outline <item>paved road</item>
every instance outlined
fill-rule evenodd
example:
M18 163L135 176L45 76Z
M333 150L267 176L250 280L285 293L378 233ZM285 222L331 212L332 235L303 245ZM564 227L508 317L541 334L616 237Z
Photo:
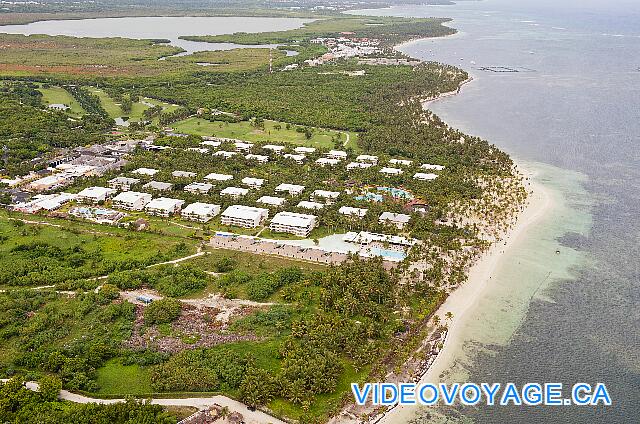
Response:
M242 403L227 397L218 395L204 398L199 398L151 399L152 404L164 406L185 406L194 407L200 410L216 405L228 407L230 411L236 411L243 415L245 422L249 424L285 424L284 422L261 411L257 410L251 411L247 406ZM59 397L60 399L83 404L89 403L104 404L111 404L125 402L125 399L105 399L93 398L63 390L61 390ZM39 391L39 386L37 382L30 381L25 383L26 388L35 391ZM3 383L9 380L8 379L0 379Z

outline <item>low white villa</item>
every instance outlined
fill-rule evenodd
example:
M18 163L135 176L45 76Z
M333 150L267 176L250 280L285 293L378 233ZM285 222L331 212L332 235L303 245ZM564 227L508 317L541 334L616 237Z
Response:
M256 201L259 203L265 204L267 205L279 207L284 205L286 203L286 199L280 197L268 196L262 196Z
M117 193L116 189L101 187L90 187L84 189L78 193L76 199L81 202L90 203L94 203L94 204L105 201L109 198Z
M125 191L127 192L122 192L113 198L113 203L111 204L115 207L127 210L134 210L139 211L143 210L146 205L153 199L151 194L132 191Z
M182 206L185 202L184 200L168 198L161 197L154 199L145 206L145 211L149 214L163 217L167 217L173 215L181 211Z
M235 187L227 187L221 191L220 194L224 196L229 196L233 198L237 198L242 197L248 194L249 190L245 188Z
M196 194L206 194L212 189L213 185L208 183L206 183L194 182L184 187L184 191L190 192Z
M312 215L302 214L290 212L280 212L275 215L271 221L269 228L271 231L288 233L303 237L307 237L315 226L316 224L316 217Z
M292 184L282 183L284 184L279 184L275 189L275 193L288 192L290 196L291 195L294 196L302 194L305 188L305 186Z
M223 225L236 226L246 228L254 228L259 226L268 216L268 209L239 205L231 205L221 214L221 221Z

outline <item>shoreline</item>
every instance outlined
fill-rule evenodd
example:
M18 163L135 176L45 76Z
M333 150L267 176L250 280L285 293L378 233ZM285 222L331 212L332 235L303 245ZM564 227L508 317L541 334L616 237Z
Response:
M448 312L453 313L453 319L449 322L446 338L446 342L424 374L423 373L416 384L433 383L440 383L443 372L451 367L453 358L452 350L462 342L461 330L469 318L469 314L478 303L480 298L490 287L492 277L500 265L507 257L508 252L518 245L526 241L528 231L541 220L547 218L555 205L549 189L540 184L531 180L532 173L528 170L517 164L525 176L529 178L527 188L529 195L525 208L520 214L515 225L500 242L494 243L489 250L482 255L470 269L468 279L462 286L453 291L434 313L442 317ZM387 423L408 422L413 418L419 406L395 405L371 421L378 423Z

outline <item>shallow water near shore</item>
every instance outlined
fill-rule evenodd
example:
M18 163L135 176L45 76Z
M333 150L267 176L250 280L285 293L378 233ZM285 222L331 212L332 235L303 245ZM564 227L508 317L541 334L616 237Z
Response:
M474 79L457 95L434 101L428 107L454 127L486 139L520 159L555 196L557 210L528 233L527 240L508 252L470 316L463 318L461 340L454 348L442 377L447 381L500 382L562 382L566 387L578 382L605 382L613 399L613 407L559 407L524 408L486 407L420 411L416 422L543 423L640 423L640 272L637 264L640 253L640 83L640 3L624 0L609 2L602 0L532 1L485 0L480 2L462 1L453 6L406 6L365 12L376 15L453 17L449 25L461 31L453 37L415 41L400 47L403 52L419 58L453 64L470 72Z

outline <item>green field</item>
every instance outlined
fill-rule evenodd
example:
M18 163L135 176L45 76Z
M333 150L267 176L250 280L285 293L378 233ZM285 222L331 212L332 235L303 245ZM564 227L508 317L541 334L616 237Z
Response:
M97 370L97 383L99 387L98 394L105 395L114 395L125 394L136 395L147 394L153 392L151 384L151 373L149 368L142 367L138 365L122 365L118 359L113 359L106 362L105 365Z
M55 104L62 104L66 105L70 107L67 112L75 116L80 116L85 113L83 109L80 105L64 88L60 87L51 87L47 88L39 88L39 90L43 95L43 102L48 105Z
M228 138L234 138L254 142L283 142L319 148L335 148L332 138L339 136L343 146L347 139L347 133L349 137L348 147L356 148L357 140L357 133L316 128L312 128L312 137L308 140L304 133L296 131L297 126L291 124L289 130L286 123L268 120L264 120L264 129L254 127L248 120L236 123L230 123L219 121L212 122L201 118L192 117L174 124L173 129L178 132L203 136L214 136ZM279 125L280 129L275 128Z
M138 102L132 104L132 110L128 113L124 113L119 104L114 101L107 93L100 89L93 87L89 88L91 92L99 97L102 105L112 119L125 116L129 116L129 121L139 121L144 119L144 111L150 107L149 104L160 106L162 107L164 112L170 112L179 108L179 106L148 98L143 98Z

